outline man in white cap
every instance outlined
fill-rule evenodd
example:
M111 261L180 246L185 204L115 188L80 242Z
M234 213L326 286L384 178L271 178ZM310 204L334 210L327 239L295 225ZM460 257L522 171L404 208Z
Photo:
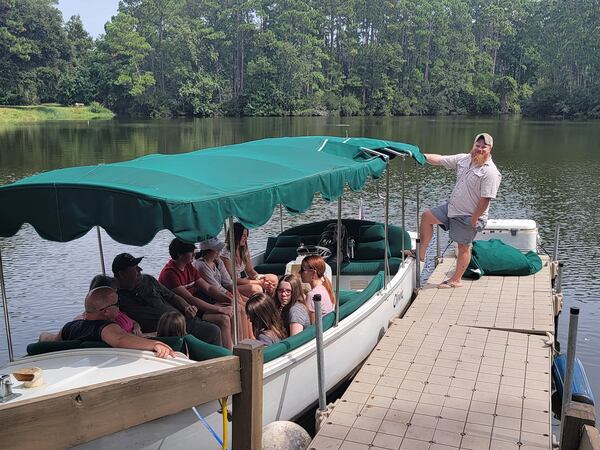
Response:
M489 206L492 199L496 197L501 180L501 175L491 157L493 142L492 136L486 133L481 133L476 136L470 153L451 155L425 154L428 164L439 165L457 172L457 182L447 202L425 211L422 216L420 228L420 258L424 262L427 249L433 234L433 225L440 225L444 230L448 230L450 239L458 244L458 253L455 273L449 279L442 282L437 288L455 288L461 286L461 279L470 261L471 255L471 244L477 232L483 229L487 222Z

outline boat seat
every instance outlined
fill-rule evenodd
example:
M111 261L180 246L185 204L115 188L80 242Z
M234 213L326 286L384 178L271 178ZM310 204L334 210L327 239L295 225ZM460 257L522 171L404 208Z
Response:
M347 262L342 265L341 275L375 275L380 271L384 269L385 241L383 224L375 222L350 219L346 219L342 222L346 226L349 236L355 239L355 259ZM254 267L258 273L272 273L278 275L285 274L286 264L296 258L296 249L301 243L313 245L318 243L321 233L328 224L336 222L334 220L318 222L302 225L288 229L276 237L268 238L265 254L264 262ZM409 234L399 226L389 225L389 245L387 251L390 258L390 272L394 275L398 270L401 262L402 250L411 248L411 239ZM336 267L332 265L332 274L336 274Z
M151 338L164 342L176 351L183 351L187 348L191 360L202 361L232 355L230 350L203 342L192 335L187 335L183 338L177 337L171 337ZM382 288L384 283L383 272L373 278L367 287L361 291L340 291L340 321L350 315ZM107 344L100 342L72 340L66 341L37 342L27 345L27 356L32 356L50 352L79 349L94 348L110 348ZM315 338L315 329L314 324L297 335L288 338L278 343L265 347L264 356L265 363L301 346ZM335 320L335 313L332 312L325 316L323 322L324 330L330 329Z

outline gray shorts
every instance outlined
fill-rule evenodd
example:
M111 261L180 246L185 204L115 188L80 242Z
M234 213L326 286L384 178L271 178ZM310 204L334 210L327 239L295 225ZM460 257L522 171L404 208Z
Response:
M448 217L448 204L447 202L430 209L431 213L441 222L440 227L445 230L449 231L449 236L452 241L461 244L468 244L472 243L477 232L483 230L486 224L486 222L481 219L478 220L477 227L474 229L471 225L471 216L464 216Z

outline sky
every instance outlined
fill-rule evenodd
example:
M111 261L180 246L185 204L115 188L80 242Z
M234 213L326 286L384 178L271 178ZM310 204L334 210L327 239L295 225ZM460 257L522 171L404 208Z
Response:
M110 20L112 16L116 14L118 6L119 0L59 0L58 9L62 11L65 22L73 15L80 15L85 28L91 35L95 38L104 32L104 24Z

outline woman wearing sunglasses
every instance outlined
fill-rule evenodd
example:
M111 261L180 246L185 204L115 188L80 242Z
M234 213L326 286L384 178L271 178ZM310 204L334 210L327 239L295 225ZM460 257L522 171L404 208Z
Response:
M335 298L332 285L325 275L327 265L322 257L318 255L310 255L302 260L300 271L302 282L310 284L311 289L306 295L306 303L309 313L311 323L314 324L315 320L315 308L313 299L316 294L321 295L322 315L326 315L334 310Z

